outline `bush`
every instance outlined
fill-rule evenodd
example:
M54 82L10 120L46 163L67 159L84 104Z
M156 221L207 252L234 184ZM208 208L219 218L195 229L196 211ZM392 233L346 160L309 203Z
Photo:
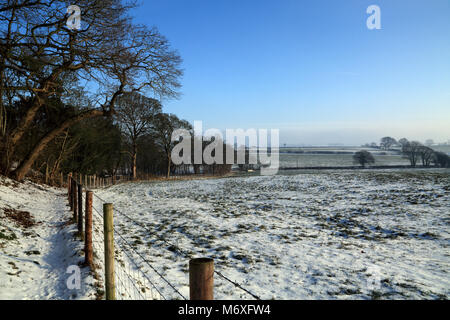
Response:
M363 168L364 166L365 168L366 164L374 164L375 162L375 160L372 154L369 152L365 150L361 150L363 151L356 152L353 156L353 159L354 163L360 164Z
M437 166L444 168L450 168L450 156L442 152L435 152L434 160L434 164Z

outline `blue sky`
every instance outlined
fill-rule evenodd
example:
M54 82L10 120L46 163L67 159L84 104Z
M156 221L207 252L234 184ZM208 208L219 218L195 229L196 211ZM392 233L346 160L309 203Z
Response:
M136 22L158 27L182 57L184 71L182 95L179 100L164 101L166 112L172 112L189 121L202 120L205 128L255 128L280 129L281 144L326 144L331 143L358 144L375 141L385 135L423 140L447 141L450 137L450 0L370 0L301 1L296 0L144 0L139 10L133 12ZM377 4L381 9L381 30L369 30L366 25L368 5Z

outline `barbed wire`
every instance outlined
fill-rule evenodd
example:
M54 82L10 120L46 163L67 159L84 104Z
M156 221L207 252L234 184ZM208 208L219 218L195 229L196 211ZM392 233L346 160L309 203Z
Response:
M120 214L125 217L136 225L139 226L151 234L156 235L158 239L162 241L180 253L186 258L190 258L190 254L182 250L179 246L175 245L168 241L149 229L141 223L130 217L117 208L113 209ZM247 289L246 289L239 284L238 283L225 276L219 271L215 270L214 272L223 279L227 281L248 294L257 300L261 300L261 298ZM98 196L98 195L94 194L94 196L104 203L108 202Z
M100 277L101 281L97 281L101 287L102 291L105 292L104 273L103 274L104 268L104 238L105 237L101 236L103 232L102 227L98 227L103 223L93 215L92 240L93 251L95 259L93 263L95 268L99 268L102 272L96 272L96 276ZM97 264L95 260L98 260L100 263Z
M175 286L170 283L170 281L165 278L162 274L158 272L156 268L152 266L148 260L143 257L140 253L136 251L130 243L114 228L114 231L117 236L121 239L121 241L125 242L130 249L137 255L141 258L144 263L146 264L165 282L179 295L185 300L187 300L175 287ZM158 293L158 294L166 300L165 296L162 293L157 287L148 277L143 271L142 273L143 275L147 280L154 288ZM122 252L124 252L132 263L134 264L136 268L140 269L140 268L136 263L131 255L129 255L127 250L122 246L118 246L122 248ZM94 211L96 212L98 216L102 217L98 210L93 206Z
M135 291L139 292L142 298L146 299L140 292L141 290L136 286L133 275L131 277L131 269L127 272L125 268L119 262L116 266L116 271L120 271L123 274L127 277L129 281L127 281L129 288L130 282L135 287ZM117 286L118 291L119 295L123 287L130 297L132 297L131 290L130 288L127 289L126 282L120 275L120 273L116 272L115 274L117 278L121 285L122 286ZM97 222L95 225L94 230L99 234L103 233L98 226L103 224L100 213L98 211L94 206L93 208L96 213L93 219ZM98 243L98 251L103 253L104 252L103 248L100 244L104 244L104 239L98 241L96 237L95 243ZM153 299L153 293L152 296ZM122 261L117 261L120 262ZM102 256L103 259L103 255Z
M261 300L261 298L251 292L247 289L241 286L241 285L225 276L220 272L215 270L214 272L219 276L245 292L250 295L257 300Z
M190 254L184 251L177 246L168 241L164 238L160 236L156 233L141 223L135 220L126 214L121 211L117 208L114 208L115 212L119 213L120 214L136 225L142 228L146 231L151 235L155 235L159 240L165 243L170 247L172 247L182 255L187 258L190 258ZM106 203L106 201L102 199L98 196L95 193L94 196L104 203Z
M117 208L114 208L115 211L126 218L131 222L147 231L151 235L155 235L159 240L163 242L186 258L190 259L191 254L184 251L177 245L175 245L148 228L140 222L132 218ZM165 282L179 295L185 300L187 300L175 287L175 286L168 281L163 275L158 272L156 268L152 266L150 262L141 255L138 251L134 249L132 245L114 228L114 231L125 244L137 255ZM247 289L245 288L236 281L232 280L224 275L215 269L214 273L220 277L248 294L257 300L261 300L261 298ZM134 258L129 255L126 249L122 246L120 246L129 259L135 266L144 276L151 285L158 293L158 294L166 300L165 296L160 292L156 286L139 267L134 260ZM103 203L108 203L106 201L97 195L98 194L93 193L94 197L95 197ZM125 273L129 278L136 289L140 292L136 286L133 280L129 275ZM103 217L97 209L93 206L94 211L103 219ZM83 199L85 197L83 192Z
M132 247L120 234L115 231L116 233L132 250L156 273L178 294L184 299L186 300L186 299L171 283L154 268L146 259L135 250ZM129 255L128 254L126 250L122 251L127 255L130 260L134 262L134 258ZM166 299L162 293L158 290L156 286L154 286L155 290L157 290L160 295L166 300ZM138 267L139 269L139 267L136 263L136 267ZM150 282L149 278L148 281Z

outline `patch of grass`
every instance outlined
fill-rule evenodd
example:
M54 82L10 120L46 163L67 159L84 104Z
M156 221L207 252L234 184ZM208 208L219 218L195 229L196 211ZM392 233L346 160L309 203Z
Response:
M31 250L33 251L27 251L24 253L28 256L33 255L39 255L41 254L40 251L36 250Z
M232 256L234 259L242 261L243 263L252 264L254 262L252 258L249 256L243 254L237 253L233 253Z
M10 231L8 232L10 233L9 236L6 232L6 230L2 230L1 232L0 230L0 239L9 241L16 240L17 238L17 237L14 232Z
M280 262L278 257L274 256L272 257L267 257L266 259L266 263L267 263L272 266L276 266L280 265Z
M99 288L101 287L97 287L96 290L96 300L103 300L105 293L106 292L102 289Z
M396 285L400 287L405 289L409 289L415 291L419 289L415 286L407 283L396 283Z
M36 222L30 213L26 211L20 211L15 209L11 209L5 208L4 211L6 217L13 221L20 226L24 228L30 228L36 225L37 224Z
M378 300L384 295L381 292L377 291L371 291L370 294L370 298L373 300Z
M30 237L34 238L38 237L35 233L31 232L24 232L23 235L25 237Z
M21 184L13 180L9 181L11 182L5 181L0 181L0 185L6 186L7 187L18 188L20 185Z
M358 289L343 288L342 290L341 288L341 294L346 295L352 295L361 294L361 291Z
M448 297L444 294L439 293L438 295L437 293L437 299L440 300L448 300Z

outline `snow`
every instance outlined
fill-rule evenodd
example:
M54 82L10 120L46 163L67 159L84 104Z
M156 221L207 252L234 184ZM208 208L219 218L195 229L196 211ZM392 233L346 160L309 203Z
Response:
M64 190L41 186L30 182L22 183L17 183L0 176L0 232L5 236L0 238L0 300L8 300L93 299L95 295L94 280L87 268L81 268L81 285L80 290L68 288L67 281L72 274L66 273L69 267L84 261L82 250L83 246L81 242L75 238L76 231L74 225L68 225L71 215L67 207L67 198ZM11 209L29 212L37 223L34 227L27 228L22 227L14 221L6 217L5 210Z
M240 177L211 180L154 182L120 185L96 191L102 200L115 204L115 230L133 244L131 251L138 252L185 296L189 296L188 281L188 261L190 257L211 257L215 259L216 269L263 299L448 299L450 293L449 264L449 170L393 170L369 171L322 172L270 177ZM249 295L215 275L215 295L217 299L251 299ZM155 282L166 297L175 299L180 297L166 284L140 258L134 262ZM102 201L97 200L96 206L100 206Z
M67 267L83 262L82 242L75 238L75 225L66 223L71 220L65 190L39 186L30 182L19 184L0 177L0 254L0 299L95 299L102 282L103 239L101 217L103 202L114 203L117 295L119 299L181 299L189 296L188 260L195 257L214 257L216 270L263 299L448 299L450 292L450 253L449 246L450 170L400 170L330 171L326 170L268 177L232 177L219 179L130 183L95 190L94 205L94 248L98 282L87 268L81 268L81 290L70 290L67 286ZM252 299L249 295L215 274L215 299ZM6 216L6 209L29 211L38 224L30 228L22 228Z

